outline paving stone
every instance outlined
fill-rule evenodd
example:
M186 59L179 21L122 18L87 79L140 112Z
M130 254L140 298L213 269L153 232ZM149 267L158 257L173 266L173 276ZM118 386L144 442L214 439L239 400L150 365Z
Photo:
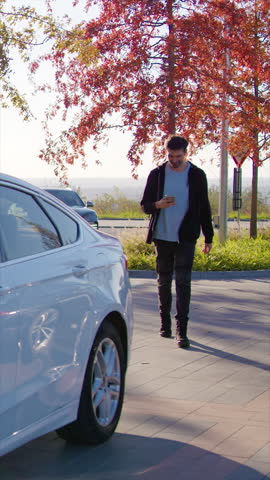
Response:
M209 365L211 366L206 366L201 370L192 373L191 371L189 378L189 379L193 381L200 382L207 381L212 383L216 383L221 381L222 380L231 376L231 372L228 368L224 367L223 367L221 362L214 362L216 363Z
M138 386L139 385L127 385L126 389L126 393L129 394L129 393L135 395L144 395L153 394L158 391L162 388L164 388L168 385L174 383L174 379L170 378L166 376L163 376L156 379L150 381Z
M264 475L269 473L270 471L270 460L269 458L268 462L263 462L259 460L257 461L253 460L253 458L251 458L244 464L247 466L259 472Z
M219 381L221 382L217 383L216 383L204 390L199 392L195 395L197 400L206 402L215 401L215 398L219 397L219 396L224 394L232 387L228 387L227 383Z
M212 478L215 480L225 480L229 479L232 474L233 476L239 468L243 468L242 465L235 461L225 457L214 454L210 452L200 458L195 464L191 465L190 471L184 476L185 480L198 480L201 478ZM246 480L247 476L242 476L244 477L239 477L239 480ZM245 467L246 473L251 469ZM254 479L259 480L259 478L254 477Z
M254 414L244 408L240 408L239 405L235 406L226 404L222 404L210 402L204 405L195 412L198 414L207 415L210 417L212 416L227 419L233 420L241 422L248 422L251 417L254 418Z
M249 402L257 397L264 392L267 388L267 386L249 385L242 385L238 387L234 387L230 389L225 393L219 396L214 399L215 403L230 404L245 404Z
M190 442L191 440L215 425L215 422L209 420L195 419L191 420L186 417L185 418L176 422L172 423L168 426L161 430L157 433L152 436L154 437L159 436L157 437L163 438L185 442Z
M241 429L244 426L238 423L224 422L220 422L211 427L206 431L192 440L191 443L192 444L207 450L211 450L228 438L233 434ZM191 417L186 417L185 419L186 421Z
M242 465L235 469L232 473L225 477L225 480L262 480L265 478L265 474L256 468L259 468L259 465L250 465L244 464L246 465Z
M130 410L136 409L136 411L141 410L149 414L155 415L164 413L167 415L172 415L176 419L182 417L182 413L188 414L197 410L201 408L204 404L204 402L192 401L179 400L163 398L150 395L145 397L133 395L129 394L126 401L127 407Z
M269 441L269 428L264 427L245 426L225 440L216 447L214 448L214 452L221 454L234 455L248 458L254 455L259 450L265 446Z
M197 393L206 389L210 387L212 384L211 380L202 382L198 382L184 378L185 379L178 379L173 383L170 384L156 392L156 396L165 398L182 399L191 399L196 398Z
M270 414L269 410L263 410L259 412L256 412L258 411L253 412L252 417L251 417L254 422L264 422L265 424L270 423ZM251 411L249 410L247 409L247 411Z
M246 404L246 408L250 410L260 411L261 409L265 409L269 411L270 405L270 390L267 390L260 395L259 395L253 400L249 402ZM270 381L270 376L269 379Z
M171 417L159 415L151 418L142 424L136 427L132 430L132 434L144 436L154 436L162 432L163 430L176 423L176 419L171 416ZM183 412L183 418L185 414ZM162 437L162 433L160 436Z
M137 427L154 417L154 416L150 414L146 414L142 411L138 412L138 409L136 413L132 412L126 412L122 415L118 425L117 427L117 431L126 433L131 432Z
M233 386L238 386L242 384L257 385L266 385L266 386L270 384L270 372L261 370L255 367L247 366L239 372L233 374L227 379L229 383Z
M200 371L203 370L204 366L216 362L216 360L211 357L207 355L193 362L192 361L173 370L168 375L172 378L180 379L185 377L189 378L192 374Z
M257 462L259 461L269 463L270 461L270 434L269 436L269 443L265 445L262 449L258 450L255 455L250 458L251 461ZM269 470L270 472L270 467ZM268 432L270 433L270 431Z

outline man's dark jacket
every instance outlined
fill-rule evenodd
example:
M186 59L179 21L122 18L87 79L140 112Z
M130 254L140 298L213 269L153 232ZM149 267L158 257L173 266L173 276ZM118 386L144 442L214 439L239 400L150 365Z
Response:
M213 233L214 235L211 218L211 210L208 197L208 193L207 180L204 171L190 162L190 168L188 174L189 196L189 207L186 213L179 229L179 241L195 242L200 235L201 228L205 238L205 243L212 243ZM148 177L141 204L143 211L147 214L151 215L146 243L151 243L153 238L153 233L159 217L160 209L156 209L154 204L164 196L165 170L167 162L151 171Z

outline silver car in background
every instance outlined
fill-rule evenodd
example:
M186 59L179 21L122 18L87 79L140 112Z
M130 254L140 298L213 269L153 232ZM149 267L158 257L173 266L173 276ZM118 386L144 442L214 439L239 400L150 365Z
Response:
M93 229L71 209L44 191L16 178L0 174L0 456L37 437L55 429L62 438L74 442L98 443L107 440L113 433L120 417L123 401L125 381L133 324L131 295L126 260L121 245L117 239Z

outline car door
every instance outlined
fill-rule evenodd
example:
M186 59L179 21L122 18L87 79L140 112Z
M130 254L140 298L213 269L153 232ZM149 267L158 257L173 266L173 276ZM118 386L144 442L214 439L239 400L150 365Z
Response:
M88 270L88 260L84 251L78 223L67 214L58 209L58 225L53 222L45 208L45 202L38 201L35 195L10 187L7 195L12 202L10 212L15 216L17 224L16 241L14 245L10 242L7 254L9 261L16 265L16 274L13 280L13 289L17 296L20 315L19 345L16 396L16 430L20 431L30 425L41 420L74 400L72 385L76 383L76 379L80 366L76 357L76 344L82 322L91 313L91 293L88 288L87 274Z
M9 437L13 432L15 427L14 418L14 408L16 404L16 385L18 361L19 343L19 329L20 327L17 294L13 289L12 280L16 275L13 265L8 265L5 261L3 254L3 238L1 234L3 226L0 219L0 248L1 252L0 267L0 441ZM1 195L1 186L0 188L0 197Z

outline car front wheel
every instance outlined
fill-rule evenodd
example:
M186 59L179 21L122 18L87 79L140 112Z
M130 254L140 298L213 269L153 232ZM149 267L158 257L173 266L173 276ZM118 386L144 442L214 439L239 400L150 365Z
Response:
M112 324L105 322L98 333L93 345L90 355L85 375L80 401L77 420L57 430L58 435L67 441L85 443L97 444L105 441L112 435L118 423L122 408L124 392L125 374L125 357L122 344L118 333L116 329Z

